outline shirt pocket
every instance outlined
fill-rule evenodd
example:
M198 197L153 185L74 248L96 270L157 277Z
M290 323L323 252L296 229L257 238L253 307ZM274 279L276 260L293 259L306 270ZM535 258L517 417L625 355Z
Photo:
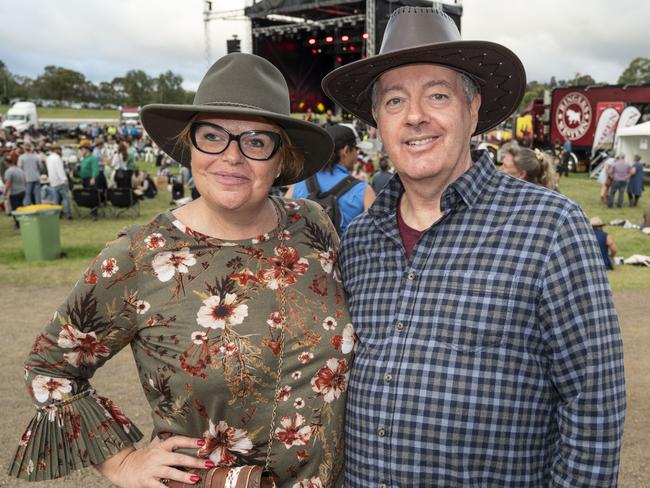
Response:
M433 317L434 323L434 340L441 346L459 352L475 352L501 346L512 318L514 302L514 285L517 281L516 277L502 273L462 272L453 271L445 274L441 293L436 305Z

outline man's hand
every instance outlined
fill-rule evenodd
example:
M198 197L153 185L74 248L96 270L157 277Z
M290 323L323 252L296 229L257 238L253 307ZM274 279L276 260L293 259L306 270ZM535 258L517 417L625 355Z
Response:
M160 480L173 480L191 484L196 483L199 477L176 468L181 467L203 469L214 467L213 462L174 452L177 448L196 448L202 446L204 441L200 439L181 436L173 436L163 441L156 438L149 446L139 449L131 447L124 449L102 463L95 466L97 470L114 484L122 488L163 488L167 486Z

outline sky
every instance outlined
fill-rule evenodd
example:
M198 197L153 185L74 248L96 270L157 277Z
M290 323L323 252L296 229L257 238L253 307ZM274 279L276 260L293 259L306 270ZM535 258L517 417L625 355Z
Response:
M141 69L153 77L169 69L183 76L185 89L195 90L207 68L202 0L117 0L99 1L77 0L0 0L0 58L12 73L36 78L47 64L77 70L93 82L110 81L132 69ZM636 56L650 57L650 38L648 23L650 16L650 2L634 0L539 0L463 0L462 34L464 39L490 40L508 46L522 59L529 79L547 83L553 75L558 79L573 79L577 73L591 75L599 82L616 83L619 76ZM212 59L216 60L226 52L225 40L234 34L245 35L245 21L211 20L209 30ZM213 10L231 10L240 8L253 0L213 0Z

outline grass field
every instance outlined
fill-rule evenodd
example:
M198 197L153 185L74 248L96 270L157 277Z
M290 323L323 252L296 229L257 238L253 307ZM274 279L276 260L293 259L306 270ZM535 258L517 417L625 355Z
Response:
M43 284L44 279L52 286L67 285L71 286L87 264L102 248L106 242L114 239L118 231L124 227L134 223L147 221L160 212L170 207L170 193L161 190L154 200L145 200L141 205L141 216L136 218L101 218L95 222L88 217L71 221L61 220L61 243L66 257L53 261L27 262L24 257L20 232L14 229L12 220L7 217L0 217L0 274L2 283L22 286ZM627 219L634 223L639 223L642 217L642 208L606 209L599 204L599 186L597 182L590 180L583 174L572 175L568 178L563 178L561 182L561 191L580 204L589 218L598 214L605 222L614 219ZM612 287L615 291L636 290L650 290L650 268L627 266L620 266L609 274ZM608 226L605 230L610 233L619 247L619 255L626 257L635 254L650 255L650 236L642 234L638 231ZM140 162L141 168L155 174L153 166Z
M119 119L119 111L115 110L74 109L68 108L50 108L38 107L37 110L39 119L58 118L63 118L82 119L86 118L91 119L103 119L107 118L114 119ZM10 107L7 105L0 105L0 114L5 115Z

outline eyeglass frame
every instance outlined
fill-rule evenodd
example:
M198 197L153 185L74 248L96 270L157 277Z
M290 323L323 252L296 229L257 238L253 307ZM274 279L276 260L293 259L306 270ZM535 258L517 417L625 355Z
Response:
M233 140L237 142L240 153L249 159L257 161L267 161L273 158L282 145L282 137L280 133L274 131L260 130L250 130L242 132L236 135L232 133L225 128L219 125L204 121L194 121L190 126L189 136L193 146L202 153L213 155L221 154L227 150ZM243 150L241 144L241 137L252 133L253 134L263 134L270 135L275 142L275 146L270 156L262 159L249 157ZM210 152L200 148L196 141L196 131L199 126L210 126L223 131L228 135L228 140L224 149L218 152Z

